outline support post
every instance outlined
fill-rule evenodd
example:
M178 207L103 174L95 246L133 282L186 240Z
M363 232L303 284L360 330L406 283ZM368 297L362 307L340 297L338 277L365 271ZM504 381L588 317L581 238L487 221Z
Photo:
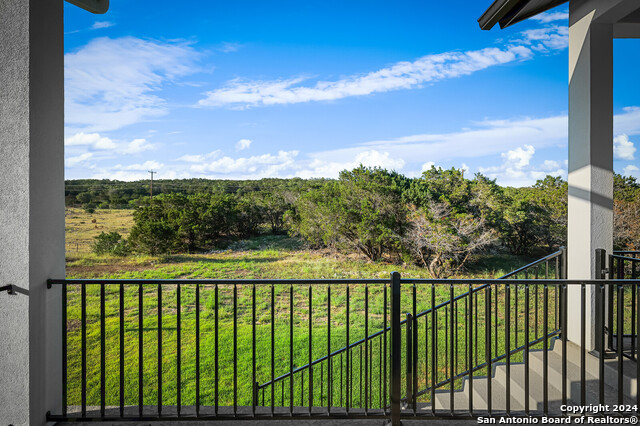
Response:
M580 3L570 2L569 53L569 145L568 212L568 279L595 279L596 249L602 248L610 252L612 248L613 214L613 25L594 21L598 2L592 0ZM568 339L576 343L580 343L580 288L576 286L568 286ZM586 324L590 325L586 332L586 345L589 350L595 348L595 288L588 286L586 296Z
M0 171L0 285L12 284L28 291L28 296L14 297L0 294L0 366L0 425L45 425L47 411L60 413L62 376L61 341L62 330L61 285L47 290L47 278L63 278L65 273L63 131L64 127L63 0L0 0Z

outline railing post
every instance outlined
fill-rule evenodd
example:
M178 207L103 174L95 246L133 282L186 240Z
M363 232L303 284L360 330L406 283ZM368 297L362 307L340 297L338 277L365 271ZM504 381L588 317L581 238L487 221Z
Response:
M406 398L407 402L406 407L408 408L412 408L413 396L413 367L412 356L413 352L412 343L412 328L413 318L411 313L406 313L406 342L405 346L406 356Z
M400 274L394 271L391 275L391 366L390 389L391 413L391 424L394 426L400 426L401 378L401 334L400 281Z
M602 315L604 314L600 308L603 304L602 299L604 295L600 291L596 291L596 297L595 328L595 335L596 335L594 351L599 354L603 351L602 345L603 339L599 336L602 336L604 332ZM602 249L596 249L595 258L595 279L605 279L606 250Z
M561 255L561 260L560 262L561 266L561 270L559 276L560 279L567 279L568 277L567 262L567 251L566 247L560 247Z

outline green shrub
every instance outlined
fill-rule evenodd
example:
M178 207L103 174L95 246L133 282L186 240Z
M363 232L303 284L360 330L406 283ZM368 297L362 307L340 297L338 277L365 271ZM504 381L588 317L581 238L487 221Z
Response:
M100 255L109 254L117 256L125 256L129 254L131 250L127 241L119 233L114 231L109 233L101 232L101 234L95 237L95 241L91 250L96 254Z

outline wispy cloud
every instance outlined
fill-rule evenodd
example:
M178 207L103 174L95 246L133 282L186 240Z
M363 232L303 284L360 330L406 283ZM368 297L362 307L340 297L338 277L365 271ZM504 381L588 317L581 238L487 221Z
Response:
M230 81L222 88L207 92L197 105L201 107L212 107L229 106L237 108L322 101L331 101L356 96L362 96L398 90L417 88L443 80L467 75L494 66L512 62L530 59L536 51L551 51L566 48L568 35L566 27L554 26L522 32L518 39L508 43L504 48L491 47L479 50L460 52L449 52L424 56L412 62L400 62L379 70L360 75L355 75L334 81L319 81L315 83L301 84L310 81L308 77L293 77L284 79L263 81L247 81L239 78Z
M187 162L192 163L202 163L210 159L214 158L218 158L222 153L219 149L215 151L201 155L184 155L177 159L177 161Z
M229 53L236 52L241 49L243 45L239 43L231 42L224 42L220 44L220 46L216 49L219 51L223 53Z
M561 20L568 21L569 17L569 12L546 12L534 16L528 19L537 21L543 23L548 23L557 21Z
M65 54L65 102L66 124L70 132L94 132L115 130L132 124L161 116L167 113L164 99L156 94L167 83L178 77L192 73L197 70L196 63L199 55L187 42L164 42L128 37L113 39L104 37L95 39L76 51Z
M111 27L115 25L115 23L108 21L97 21L92 25L91 29L94 30L107 28Z

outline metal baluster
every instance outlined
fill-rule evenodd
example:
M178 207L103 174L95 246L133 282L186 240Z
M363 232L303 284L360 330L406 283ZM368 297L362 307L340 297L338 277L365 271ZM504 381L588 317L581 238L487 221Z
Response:
M350 287L347 283L346 292L346 360L346 372L345 376L346 382L345 397L346 401L346 412L348 415L351 404L351 389L352 383L351 379L350 348L350 335L349 337L350 329ZM385 307L385 339L386 337L386 305ZM385 302L386 300L386 286L385 288Z
M618 285L617 304L618 313L617 318L617 337L618 367L618 404L621 405L624 403L623 398L623 348L624 326L624 286L620 284Z
M331 361L331 288L329 284L327 287L327 317L328 315L327 324L327 389L327 412L330 416L331 413L332 397Z
M62 305L61 309L62 315L62 392L62 415L66 417L68 409L68 376L67 371L68 353L68 344L67 329L68 325L67 314L67 283L65 280L62 285L62 295L61 299Z
M199 284L196 284L195 289L195 295L196 321L195 325L196 329L196 394L196 417L200 416L200 348L200 289ZM255 306L255 296L254 298L254 308ZM255 316L254 318L254 324L255 322ZM254 384L255 382L255 376L254 378ZM255 398L254 400L254 406L255 404Z
M157 298L158 304L157 312L158 324L158 359L157 363L158 371L158 416L160 417L162 413L162 285L158 283L158 294Z
M470 283L468 289L469 306L468 317L469 329L468 344L469 370L469 415L473 417L473 370L475 365L473 362L473 350L472 350L474 339L473 334L474 336L472 325L473 299L474 295L473 292L473 288Z
M87 358L86 333L86 284L81 284L81 417L86 418L86 408L87 398L86 394L87 390L87 364L86 366Z
M214 364L214 373L215 377L214 390L215 414L216 416L218 415L219 401L219 291L218 284L215 284L214 291L214 302L215 310L214 321L215 325L214 334L215 351Z
M275 393L275 353L275 294L274 285L272 284L270 289L271 291L271 307L270 311L271 315L271 354L271 416L274 417Z
M365 283L365 315L364 319L365 325L365 336L364 347L365 357L364 364L365 368L364 372L365 378L364 398L365 406L365 415L368 414L369 383L370 385L368 378L369 366L368 359L369 357L367 356L369 347L368 338L369 333L368 330L368 299L369 295L368 291L368 287Z
M531 339L529 338L530 332L530 286L528 282L525 285L525 331L527 338L525 342L524 353L525 384L525 398L524 405L526 414L529 415L530 409L530 403L529 399L530 393L530 358L529 360L530 352L530 345ZM537 311L536 313L536 319L537 317ZM536 293L537 295L537 288ZM537 320L536 325L537 327Z
M450 369L450 411L453 416L454 412L454 371L454 329L454 311L453 307L454 299L454 289L452 284L450 284L449 287L450 298L449 303L451 308L450 311L450 321L451 327L449 331L449 338L451 341L451 351L449 355Z
M432 325L431 330L431 339L432 343L431 348L431 363L432 377L431 396L432 414L435 415L436 414L435 403L435 394L436 386L438 378L437 371L437 360L436 356L437 350L437 314L436 309L435 288L435 284L431 283L431 303L432 301L431 310Z
M543 322L544 320L543 329L544 336L543 343L543 410L544 414L548 414L548 306L548 284L546 281L543 286L543 303L544 307L543 316Z
M289 386L290 396L290 415L293 416L294 392L294 328L294 317L293 313L294 307L294 298L293 285L290 285L289 298L290 306L289 304L290 314L290 331L289 356L290 378Z
M253 386L252 403L252 414L254 418L256 414L256 408L258 395L257 394L258 390L257 373L256 338L256 286L254 283L252 286L252 361L252 382Z
M237 284L234 283L233 286L233 410L234 418L237 414L237 403L238 383L237 379L238 371L237 358L238 360L237 351L238 346L237 343Z
M312 301L312 287L313 286L309 285L308 290L309 312L308 340L309 373L309 414L311 415L312 411L313 401L313 368L312 361L313 361L312 354L312 312L313 308Z
M140 418L143 416L144 398L144 357L143 350L144 346L143 342L144 326L143 328L144 318L143 293L143 285L140 283L138 290L139 313L138 314L139 329L138 334L138 402L139 406L138 409Z
M125 391L125 353L124 349L125 343L125 331L124 312L125 308L124 301L124 286L121 282L119 290L119 301L120 305L119 316L119 324L120 338L119 342L120 350L119 369L120 374L119 381L120 413L120 417L124 417Z
M490 416L492 412L492 394L491 390L492 376L491 342L491 287L489 284L486 289L485 300L485 319L486 323L485 328L486 335L485 346L485 355L487 367L487 395L488 401L487 406L487 410Z
M412 369L413 373L412 382L413 383L412 392L413 397L412 404L414 417L417 412L418 375L418 332L417 309L417 290L415 284L413 284L412 293L412 322L413 320L412 329L413 330L412 337Z
M105 355L106 351L105 344L105 322L106 318L105 311L105 284L101 282L100 287L100 345L101 349L100 360L100 417L105 418L105 390L106 386L105 373Z
M511 374L510 335L510 324L511 320L510 315L510 305L511 293L510 284L507 282L505 289L505 315L506 319L505 328L505 338L506 360L506 412L509 416L510 412L511 388L511 379L510 372ZM516 288L516 301L517 299L517 286ZM517 322L517 309L516 311L516 324ZM516 340L517 338L517 325L516 327ZM517 342L515 347L518 347Z
M180 284L177 284L176 292L177 314L177 334L176 338L177 356L176 383L177 414L179 418L181 415L181 288Z

